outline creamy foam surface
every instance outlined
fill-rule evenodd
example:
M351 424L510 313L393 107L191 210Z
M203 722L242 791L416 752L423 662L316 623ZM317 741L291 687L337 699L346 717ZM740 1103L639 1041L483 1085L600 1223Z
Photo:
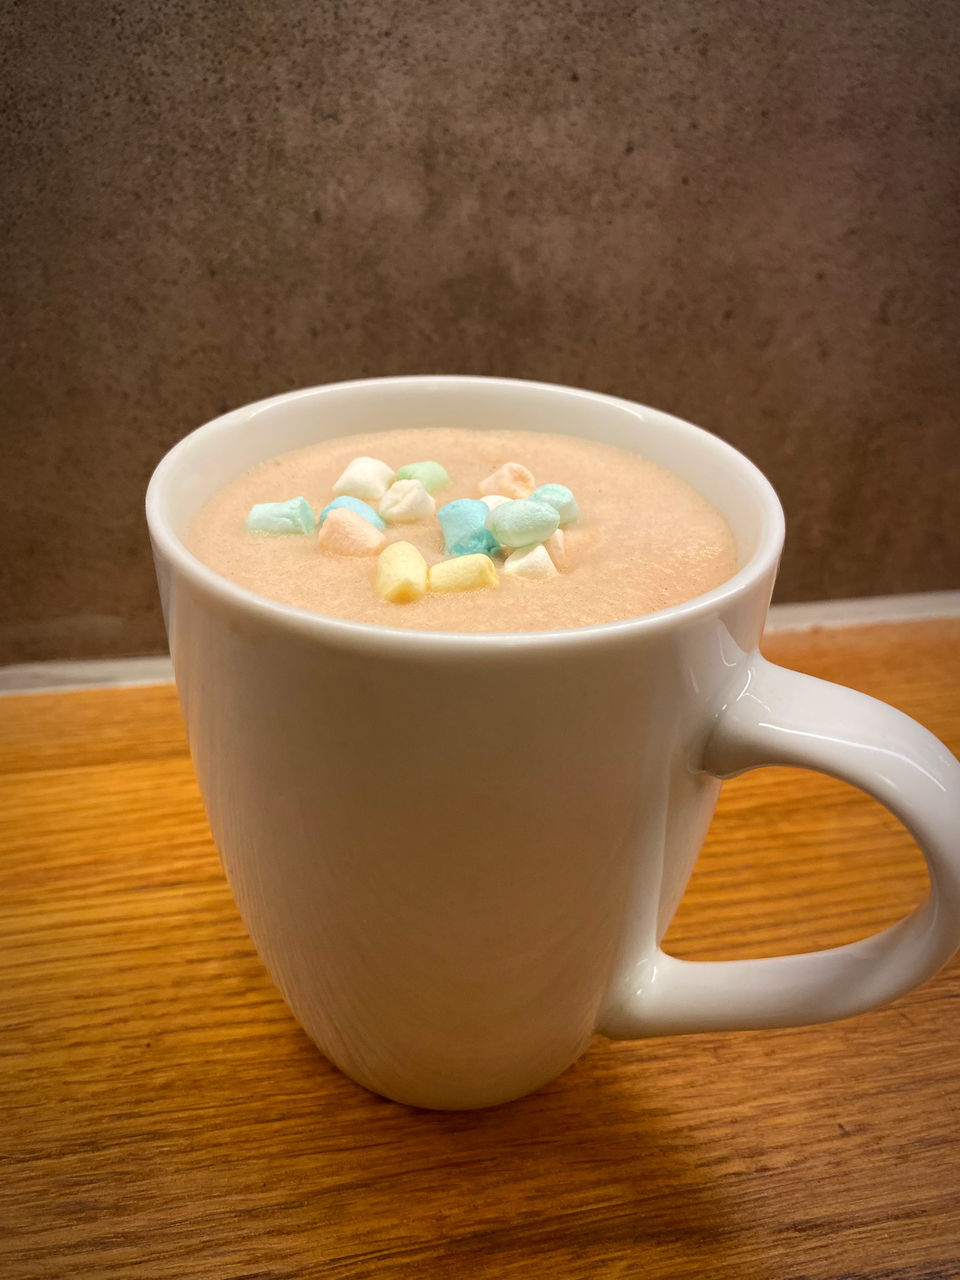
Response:
M692 487L668 471L619 448L568 436L513 430L474 431L450 427L395 430L335 438L274 458L243 474L214 495L199 512L184 541L192 554L221 575L264 596L326 615L368 623L426 630L485 632L569 628L631 618L686 601L722 584L738 570L734 540L726 520ZM380 599L374 588L376 557L340 557L318 551L315 536L269 536L246 532L245 519L251 505L303 495L318 511L333 499L332 486L351 459L361 455L375 456L393 467L428 459L442 463L454 484L434 495L439 506L458 498L478 496L478 484L505 461L519 461L532 470L538 484L558 482L574 490L581 518L565 528L567 560L563 573L544 581L525 581L502 575L497 589L426 596L409 604L391 604ZM435 520L386 527L387 540L413 542L431 565L445 558L439 523Z

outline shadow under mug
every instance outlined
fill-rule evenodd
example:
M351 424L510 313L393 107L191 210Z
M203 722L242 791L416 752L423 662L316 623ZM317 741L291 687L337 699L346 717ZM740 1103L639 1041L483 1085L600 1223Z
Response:
M296 1017L326 1055L357 1082L396 1100L433 1108L473 1108L519 1097L562 1073L598 1032L614 1038L795 1025L842 1018L890 1000L931 976L960 945L960 766L941 743L907 716L862 694L770 665L757 653L783 540L783 514L771 485L747 459L716 437L667 414L611 397L553 385L471 377L409 377L336 384L283 395L226 414L184 438L159 464L148 488L147 513L179 694L204 802L234 897L261 956ZM509 427L566 433L634 450L686 479L726 516L737 541L739 572L715 591L650 616L562 631L491 634L417 632L330 619L255 595L212 572L185 549L182 536L204 501L243 471L278 454L345 433L454 424L478 430ZM688 880L716 802L721 779L764 764L802 765L848 780L888 806L914 835L927 860L931 891L925 903L892 928L855 944L809 954L730 962L686 963L663 953L659 944Z

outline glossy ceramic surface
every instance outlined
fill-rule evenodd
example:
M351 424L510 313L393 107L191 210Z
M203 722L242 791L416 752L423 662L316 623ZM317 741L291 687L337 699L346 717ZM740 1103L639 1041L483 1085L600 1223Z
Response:
M146 504L176 677L201 790L233 893L260 954L296 1016L325 1053L355 1080L391 1098L428 1107L477 1107L518 1097L561 1073L598 1033L624 1037L724 1028L790 1025L847 1016L892 998L934 973L960 943L960 765L925 730L899 713L862 695L769 666L757 652L783 539L782 512L768 481L740 454L713 436L668 415L606 396L559 387L494 379L422 377L339 384L282 396L227 414L187 437L159 464ZM221 579L187 553L179 538L205 498L244 469L283 451L347 432L454 423L471 428L512 425L595 438L640 452L692 482L728 518L737 541L741 570L712 594L645 618L567 631L490 635L411 632L328 619L264 599ZM709 826L721 778L761 763L804 764L847 779L884 801L912 830L928 861L933 889L927 903L898 926L862 943L812 955L712 964L677 962L658 948Z

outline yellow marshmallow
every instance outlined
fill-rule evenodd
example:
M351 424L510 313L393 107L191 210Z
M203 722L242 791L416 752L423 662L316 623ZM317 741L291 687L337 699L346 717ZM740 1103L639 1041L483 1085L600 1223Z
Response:
M387 546L379 555L376 574L376 589L381 598L392 603L404 603L414 601L422 597L426 592L428 571L425 559L414 545L406 541L398 541Z
M433 591L464 591L497 586L499 581L496 569L488 556L478 553L455 557L434 565L429 569L428 576L429 588Z

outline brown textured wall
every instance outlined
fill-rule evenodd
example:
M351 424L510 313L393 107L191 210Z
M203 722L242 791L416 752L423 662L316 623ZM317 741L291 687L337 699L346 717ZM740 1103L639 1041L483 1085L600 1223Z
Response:
M294 386L375 373L468 371L557 380L634 397L691 418L741 446L771 477L784 498L789 524L781 600L944 588L958 585L960 468L957 251L960 12L954 0L797 0L793 3L485 1L444 3L146 0L93 5L37 0L4 8L0 28L5 244L0 291L4 317L0 660L158 651L163 642L141 508L143 486L161 453L190 428L227 407Z

